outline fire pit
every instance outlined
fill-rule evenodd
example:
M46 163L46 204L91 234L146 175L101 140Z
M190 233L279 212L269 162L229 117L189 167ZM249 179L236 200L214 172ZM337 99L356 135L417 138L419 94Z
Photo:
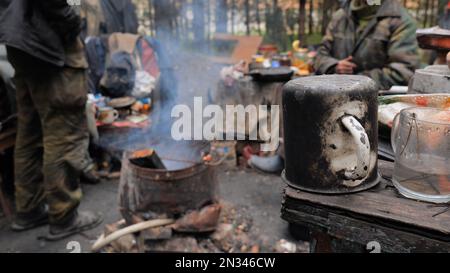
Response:
M202 160L202 153L210 149L209 144L201 143L177 143L172 145L170 151L156 149L165 169L159 169L143 167L133 163L130 160L136 152L125 152L123 156L121 177L119 195L121 212L128 224L133 222L133 216L137 216L142 219L149 219L156 218L162 215L176 218L191 210L198 210L207 205L216 202L217 196L217 180L214 166L206 165Z

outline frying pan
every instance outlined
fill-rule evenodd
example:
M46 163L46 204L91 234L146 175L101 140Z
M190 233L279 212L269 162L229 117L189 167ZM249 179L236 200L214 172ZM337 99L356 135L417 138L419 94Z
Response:
M278 68L268 68L256 69L252 70L247 74L250 75L255 81L266 82L287 82L291 80L294 73L290 68L286 67L280 67Z

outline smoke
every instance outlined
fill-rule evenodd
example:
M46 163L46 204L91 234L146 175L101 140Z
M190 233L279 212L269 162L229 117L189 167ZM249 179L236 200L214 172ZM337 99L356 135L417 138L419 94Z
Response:
M166 10L174 8L166 1L155 1L155 11L166 15L173 13L177 13L176 18L183 16L187 19L186 26L182 27L177 27L184 33L180 33L173 29L174 23L162 20L160 25L157 26L155 38L160 42L162 47L170 60L169 70L172 70L173 74L164 79L171 83L175 82L177 86L173 86L168 90L163 90L159 107L155 108L159 119L158 123L160 126L154 130L165 135L169 133L172 122L171 113L173 106L181 104L193 106L193 97L203 97L207 102L208 92L214 91L220 78L220 71L223 65L214 63L211 58L212 46L210 33L215 30L210 20L207 20L205 12L206 5L212 5L206 1L192 1L192 3L183 2L182 6L177 6L175 10ZM210 21L210 26L205 25L205 21ZM176 95L166 96L168 92ZM184 36L188 33L188 38ZM176 91L172 90L176 87Z
M169 21L164 23L157 28L154 37L156 41L154 45L158 55L161 74L154 96L153 108L150 114L151 126L144 129L133 129L102 135L102 145L118 150L132 151L151 148L155 150L164 162L168 169L173 170L192 166L194 164L202 162L202 154L209 149L209 143L202 141L175 141L171 135L171 129L174 121L171 116L171 111L175 105L182 104L192 107L194 97L203 97L206 102L209 90L215 90L220 77L220 70L222 66L212 62L209 56L210 52L210 44L207 38L205 26L199 23L191 23L190 32L196 34L192 37L180 37L170 26ZM199 13L204 7L198 4L186 4L178 8L178 12L189 14ZM166 1L155 1L160 3L159 9L160 16L175 11L166 9L171 8ZM139 12L140 17L148 13ZM145 18L140 18L140 22L145 22ZM148 28L144 33L150 34ZM196 3L205 1L193 1ZM142 24L139 29L143 30Z

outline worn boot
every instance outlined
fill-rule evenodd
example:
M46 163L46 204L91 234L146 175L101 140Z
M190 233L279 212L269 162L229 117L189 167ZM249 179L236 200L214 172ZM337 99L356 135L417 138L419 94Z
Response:
M73 218L68 224L60 225L56 225L52 224L50 227L49 234L45 237L42 238L49 241L55 241L63 239L82 232L93 229L99 225L103 220L101 216L95 213L87 211L82 212L77 212Z
M83 184L95 185L100 183L102 181L96 171L93 170L95 169L91 169L91 170L83 172L80 177L80 182Z
M11 225L11 229L14 231L19 232L25 231L39 227L48 224L49 215L48 214L48 206L42 205L33 211L26 213L18 213L14 221Z

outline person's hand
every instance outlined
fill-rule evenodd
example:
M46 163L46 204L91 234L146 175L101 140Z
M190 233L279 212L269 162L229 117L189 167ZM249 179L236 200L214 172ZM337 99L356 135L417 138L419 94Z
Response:
M354 68L355 70L357 66L356 64L352 62L353 58L351 55L350 57L349 57L338 62L337 66L336 66L335 70L337 74L353 74L354 72Z

